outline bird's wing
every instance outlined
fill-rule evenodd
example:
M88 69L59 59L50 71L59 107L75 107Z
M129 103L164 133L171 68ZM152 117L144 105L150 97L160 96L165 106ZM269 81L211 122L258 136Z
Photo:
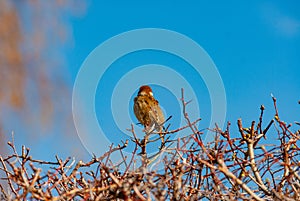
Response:
M163 113L159 105L157 100L154 99L152 102L154 104L151 104L151 110L149 112L150 118L153 124L154 123L156 126L156 130L161 131L162 131L163 124L165 120Z

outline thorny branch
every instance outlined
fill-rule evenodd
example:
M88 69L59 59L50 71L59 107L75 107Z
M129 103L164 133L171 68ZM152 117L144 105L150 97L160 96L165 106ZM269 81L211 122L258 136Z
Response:
M99 157L94 156L91 160L85 163L81 161L77 162L68 157L65 161L56 156L56 161L47 161L32 159L29 148L22 147L22 153L18 155L13 141L8 143L12 150L12 154L5 157L0 155L0 171L4 177L0 186L0 199L11 200L111 200L199 200L203 199L216 200L300 200L300 164L299 160L300 152L299 146L300 132L297 121L294 126L286 123L280 119L276 102L276 98L273 97L275 112L274 119L268 121L265 128L263 118L264 106L260 106L260 113L257 123L253 120L249 128L244 126L240 118L237 122L237 129L233 130L229 121L224 131L217 126L212 130L215 134L215 140L206 144L201 140L206 136L196 127L201 118L194 121L189 118L187 110L188 103L184 99L184 93L182 89L182 96L183 114L187 125L172 131L167 129L163 132L165 140L161 144L156 153L150 156L147 152L147 145L157 142L160 138L156 140L148 140L150 134L143 139L138 139L133 124L130 130L134 147L130 156L126 155L124 149L128 146L128 141L116 146L111 145L106 153ZM173 134L179 132L191 132L192 134L176 139ZM112 154L120 154L121 162L114 163L111 158ZM160 169L149 169L150 165L163 164ZM158 159L163 152L164 158ZM155 136L160 133L150 133ZM141 153L137 154L140 148Z

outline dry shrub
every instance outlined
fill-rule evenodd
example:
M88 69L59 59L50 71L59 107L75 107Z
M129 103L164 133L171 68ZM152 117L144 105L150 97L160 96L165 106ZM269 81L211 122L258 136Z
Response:
M261 113L257 123L253 121L248 129L243 126L241 119L237 121L239 137L233 138L230 129L231 125L228 121L227 128L223 131L217 126L212 130L216 133L214 141L206 144L202 141L203 134L196 126L199 120L191 121L185 111L187 104L182 95L182 100L187 126L178 129L164 132L165 141L154 155L147 155L146 146L151 142L148 135L143 139L138 139L132 126L131 131L133 136L131 140L136 144L131 157L125 157L122 150L127 146L128 141L115 147L111 146L105 154L99 157L94 156L89 162L76 162L70 158L64 160L56 156L56 161L50 162L32 159L28 148L22 147L22 153L18 154L13 142L8 143L14 152L8 157L0 156L1 170L7 175L3 180L7 182L8 191L1 185L2 199L10 200L15 199L64 200L203 200L300 200L299 151L300 130L291 131L291 126L280 119L277 109L275 97L273 98L275 113L274 118L263 128L263 122L264 106L261 106ZM178 139L170 140L170 136L180 130L192 131L191 135ZM166 156L159 162L163 164L163 168L149 170L149 166L157 162L157 158L162 152ZM118 153L124 160L114 165L110 159L113 153ZM277 142L273 144L265 144L268 135L277 136ZM119 169L121 165L125 166L124 170Z

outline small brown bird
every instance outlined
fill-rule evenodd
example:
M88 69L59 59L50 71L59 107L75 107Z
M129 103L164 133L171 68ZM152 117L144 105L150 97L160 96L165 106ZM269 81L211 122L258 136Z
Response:
M165 120L163 113L161 109L157 100L153 97L153 93L151 88L149 86L145 85L140 87L138 94L134 99L134 113L139 122L145 127L145 131L148 132L154 129L159 132L163 132L163 124ZM163 138L162 134L160 134L163 143Z

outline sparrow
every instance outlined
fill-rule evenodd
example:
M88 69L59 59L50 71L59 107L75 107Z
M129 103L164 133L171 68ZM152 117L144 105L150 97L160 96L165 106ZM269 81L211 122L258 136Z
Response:
M145 85L140 87L137 95L134 99L134 113L139 122L144 126L145 130L146 133L151 131L154 129L159 132L160 132L160 136L163 143L164 139L162 134L161 133L163 130L163 124L165 121L164 115L159 105L159 102L154 98L152 90L149 86Z

